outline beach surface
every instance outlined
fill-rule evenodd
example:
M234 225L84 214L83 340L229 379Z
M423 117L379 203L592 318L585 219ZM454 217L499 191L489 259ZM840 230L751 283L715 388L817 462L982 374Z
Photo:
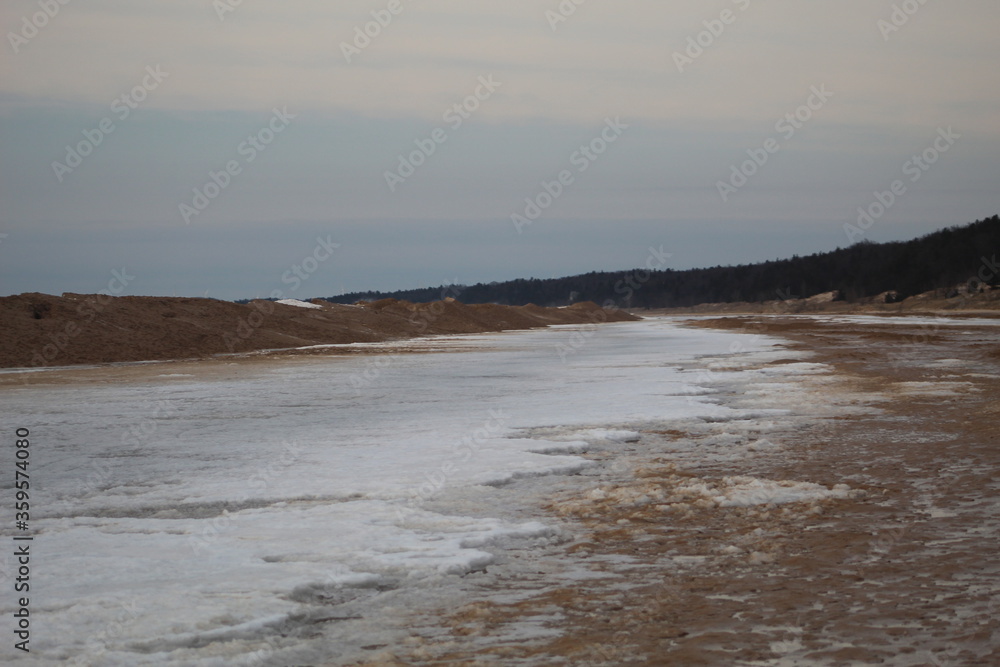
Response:
M23 664L468 665L989 665L998 663L998 456L1000 320L987 317L751 316L653 318L640 322L559 326L527 332L439 337L349 346L356 354L287 354L0 374L5 402L32 432L36 576L41 586L32 608L36 647Z
M978 318L845 316L777 317L755 315L696 319L689 326L781 337L818 367L796 376L780 368L795 361L739 355L710 360L699 384L718 387L721 404L752 410L784 407L786 414L643 431L639 440L621 450L593 456L604 465L589 480L551 492L546 509L566 522L576 539L543 555L511 555L516 563L471 589L466 605L415 621L409 651L396 647L364 665L428 664L469 665L1000 665L1000 561L998 557L1000 440L1000 320ZM734 373L773 373L772 378L731 394Z

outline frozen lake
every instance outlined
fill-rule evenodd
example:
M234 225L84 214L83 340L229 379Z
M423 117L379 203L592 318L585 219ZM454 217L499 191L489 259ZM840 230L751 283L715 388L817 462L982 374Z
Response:
M32 434L32 653L18 657L21 664L182 665L284 664L274 638L294 636L329 612L328 602L385 584L418 586L430 578L462 574L488 566L499 543L514 538L543 538L555 529L541 521L519 522L463 514L462 504L425 506L446 488L502 484L517 477L574 473L593 463L577 455L591 446L609 448L635 437L633 429L673 419L724 418L733 410L714 403L692 364L701 356L768 355L779 341L747 335L682 328L667 319L638 322L417 341L403 345L413 353L290 358L238 369L232 377L179 374L167 363L143 381L4 389L5 410ZM2 613L10 619L12 595L1 597ZM2 574L8 585L14 563L8 556ZM14 655L9 641L0 656Z

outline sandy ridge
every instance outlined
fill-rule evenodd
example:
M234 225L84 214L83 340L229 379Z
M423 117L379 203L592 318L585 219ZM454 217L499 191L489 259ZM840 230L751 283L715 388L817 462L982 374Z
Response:
M342 305L316 300L305 307L260 300L240 304L204 298L153 297L113 297L98 295L29 293L0 298L0 368L62 366L81 364L199 358L220 354L320 345L395 340L435 334L480 333L540 327L558 324L585 324L639 319L623 311L604 309L588 301L565 308L543 308L536 306L467 305L450 298L431 303L417 304L390 299L359 305Z

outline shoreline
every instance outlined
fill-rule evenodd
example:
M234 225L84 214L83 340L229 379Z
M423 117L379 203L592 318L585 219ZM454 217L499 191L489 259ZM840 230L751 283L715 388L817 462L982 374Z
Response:
M0 368L0 389L11 386L58 385L80 383L125 382L144 382L156 378L185 378L212 379L245 375L292 363L303 363L314 357L394 357L402 355L461 352L446 344L480 335L516 334L525 330L509 330L501 332L488 332L465 334L442 334L367 343L328 344L298 348L286 348L217 355L205 358L164 359L46 367ZM575 325L551 325L555 327Z
M539 475L514 475L498 483L457 485L420 497L428 515L534 526L532 532L491 542L482 567L474 565L464 575L436 574L408 586L387 578L384 586L329 588L329 601L312 609L317 619L296 632L258 638L261 650L332 656L323 665L571 665L668 664L806 665L887 664L905 666L994 664L1000 641L990 625L1000 610L994 549L999 533L995 472L1000 465L994 425L1000 418L1000 330L995 321L820 317L663 318L666 323L746 334L739 338L720 337L691 357L653 345L617 369L646 369L608 375L616 400L650 405L641 421L585 419L586 429L563 447L559 420L544 428L549 411L537 415L507 437L550 442L535 454L573 454L573 466ZM56 383L145 384L155 392L172 382L227 380L264 382L278 368L289 379L316 362L340 369L340 359L357 373L379 360L392 365L397 351L416 354L521 348L472 334L370 345L371 357L260 355L238 360L121 366L43 373ZM659 364L669 373L686 371L691 392L663 394L720 409L664 412L659 392L631 395L632 381ZM551 343L587 328L579 324L546 340Z
M786 298L763 302L741 302L705 303L688 307L656 308L645 311L650 314L671 315L765 315L776 316L802 314L833 314L856 315L867 314L893 316L936 316L957 317L978 316L995 318L1000 317L1000 290L993 289L978 293L954 290L938 290L913 296L901 301L886 301L885 296L859 299L851 301L839 300L837 293L825 293L806 298Z
M564 307L504 306L493 304L465 304L450 297L430 303L412 303L390 299L358 305L288 300L280 302L258 300L240 304L205 298L157 297L110 297L103 295L64 294L60 296L36 293L0 297L0 313L6 334L0 342L0 370L11 372L53 368L62 371L80 367L161 362L201 362L278 355L358 353L347 348L353 344L399 343L429 336L517 331L562 324L589 325L661 316L804 315L870 315L888 317L909 316L1000 319L1000 289L979 294L961 294L948 298L935 294L917 296L898 303L880 303L832 301L833 295L759 303L716 303L691 307L644 310L601 306L587 301Z
M641 441L601 462L608 452L585 455L603 464L601 475L555 482L540 513L577 536L572 541L533 553L513 551L495 572L467 585L464 605L416 614L408 641L350 665L450 664L699 665L990 665L1000 659L1000 634L993 628L1000 611L995 548L1000 531L994 474L1000 466L995 424L1000 416L1000 331L990 327L839 324L752 316L694 321L689 325L777 336L834 373L809 376L785 397L789 401L807 385L816 397L786 418L772 417L742 430L707 423L699 432L668 429L641 432ZM707 484L711 495L742 478L814 483L831 490L844 483L850 490L838 496L775 505L721 506L690 490ZM731 457L706 457L704 448L728 449L722 432L746 440ZM754 397L719 396L724 403L751 405L776 398L764 392ZM799 363L793 354L764 366Z

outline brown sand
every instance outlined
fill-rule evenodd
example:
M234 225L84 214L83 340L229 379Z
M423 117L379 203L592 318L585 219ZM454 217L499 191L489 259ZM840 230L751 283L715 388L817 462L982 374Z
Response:
M415 618L411 639L402 647L373 647L370 665L1000 665L1000 531L997 472L1000 468L1000 343L996 327L970 328L970 335L945 327L838 324L796 319L745 317L696 322L696 326L732 329L786 337L838 371L837 399L878 406L864 415L821 419L808 427L778 428L766 434L782 451L723 463L691 464L669 457L643 458L642 446L692 436L675 431L647 432L629 454L641 461L632 477L601 500L582 502L586 479L573 490L554 491L546 510L566 523L579 539L540 557L550 570L499 578L485 575L465 606ZM829 487L846 481L854 490L848 498L775 506L719 508L677 495L678 486L694 480L714 483L731 474L779 480L809 480ZM611 578L570 582L550 574L571 567L588 567ZM963 382L952 396L924 391L925 383ZM518 629L533 624L552 631L554 638L519 638ZM637 492L662 498L654 505L628 502Z
M247 305L202 298L131 297L66 294L60 296L32 293L0 298L0 368L87 364L209 357L213 355L317 345L394 340L434 334L479 333L569 324L639 319L623 311L606 310L586 301L567 308L514 307L493 305L466 305L452 299L426 304L415 304L389 299L361 306L341 305L318 301L319 310L256 300Z

